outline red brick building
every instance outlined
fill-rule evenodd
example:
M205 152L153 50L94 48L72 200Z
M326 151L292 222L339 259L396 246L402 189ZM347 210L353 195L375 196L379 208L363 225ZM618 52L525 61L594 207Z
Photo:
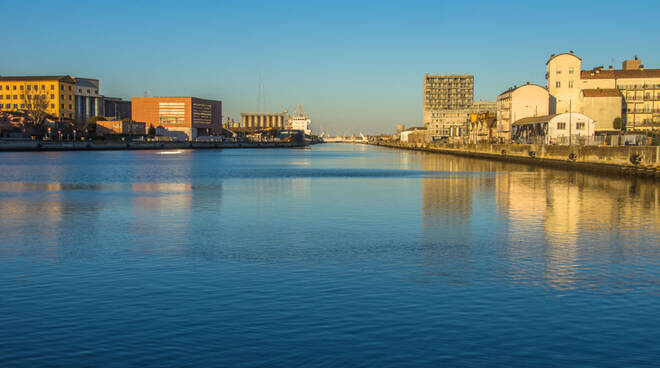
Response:
M222 131L222 102L217 100L210 100L191 97L133 97L132 102L132 120L146 123L147 130L151 125L162 134L193 140L199 136L220 135Z

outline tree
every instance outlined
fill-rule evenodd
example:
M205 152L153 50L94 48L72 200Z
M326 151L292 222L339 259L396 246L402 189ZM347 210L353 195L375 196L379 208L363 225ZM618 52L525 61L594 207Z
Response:
M622 130L622 119L619 117L618 117L614 119L613 124L613 128L617 130Z
M148 129L148 135L151 136L155 136L156 134L156 129L152 126L154 125L150 125Z
M92 116L87 119L86 122L89 125L94 124L98 121L104 121L108 120L104 117L102 116Z
M38 85L24 84L21 89L21 99L22 101L21 108L26 114L28 118L24 122L24 130L27 135L28 128L32 128L34 130L40 130L45 119L48 115L48 109L51 104L51 100L45 89L39 90Z

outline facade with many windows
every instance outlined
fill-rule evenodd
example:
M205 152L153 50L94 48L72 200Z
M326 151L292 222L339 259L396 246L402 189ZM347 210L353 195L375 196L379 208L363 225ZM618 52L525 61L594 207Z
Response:
M474 94L474 75L440 75L426 74L424 78L424 98L423 121L431 140L437 140L452 137L466 136L468 127L469 111L473 104Z
M169 135L184 140L193 140L200 136L219 135L222 131L221 121L222 117L222 101L210 100L191 97L132 97L132 120L145 123L148 130L151 125L159 131L161 135Z
M605 69L602 65L589 70L581 70L582 60L571 52L552 56L547 63L546 81L550 96L550 113L579 112L587 114L594 114L597 130L618 130L613 123L619 117L622 122L622 127L629 131L660 130L660 69L646 69L639 58L623 61L621 69L614 69L612 65ZM614 108L620 106L620 111Z
M35 100L39 100L46 107L45 112L52 117L57 118L74 119L75 106L74 89L76 81L72 76L8 76L6 77L0 77L0 110L8 112L26 111L32 108Z

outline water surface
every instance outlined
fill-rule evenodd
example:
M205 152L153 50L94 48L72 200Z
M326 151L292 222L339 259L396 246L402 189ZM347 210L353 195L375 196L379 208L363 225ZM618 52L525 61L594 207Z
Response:
M179 151L127 151L0 154L0 366L329 366L631 366L655 366L660 359L660 188L654 182L359 145L320 145L307 150L263 149Z

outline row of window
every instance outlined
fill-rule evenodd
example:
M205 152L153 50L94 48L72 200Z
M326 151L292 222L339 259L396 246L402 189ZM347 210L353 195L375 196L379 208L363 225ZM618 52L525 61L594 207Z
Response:
M30 90L39 90L39 85L35 84L33 85L29 84L25 85L19 85L18 88L15 84L11 86L12 91L13 90L25 90L23 89ZM49 86L50 90L55 90L55 86L54 84L50 84ZM10 85L4 85L4 90L10 90ZM46 85L42 84L41 86L41 90L45 90L46 89ZM68 90L71 91L73 90L73 86L68 86ZM63 84L61 87L62 92L65 88ZM2 90L3 86L0 86L0 90Z
M5 99L9 100L14 99L19 99L19 95L0 95L0 100ZM50 99L54 99L55 95L54 94L50 94ZM27 95L28 100L33 98L33 95ZM25 95L20 95L21 100L25 99ZM61 95L61 99L65 101L65 95ZM69 95L67 99L72 100L73 99L71 95ZM45 94L42 96L46 96Z
M576 130L584 130L585 128L585 123L583 122L576 122ZM558 122L557 125L557 130L566 130L566 123L564 122Z
M568 70L568 74L574 74L574 67L570 66ZM556 74L559 75L561 74L561 69L557 68L556 70Z
M568 82L568 88L572 88L574 87L574 83L572 80ZM561 88L561 83L560 81L556 81L555 86L556 84L556 88Z
M29 108L33 107L32 106L31 104L13 104L13 108L11 104L0 104L0 108L4 108L9 109L19 109L19 105L21 109ZM50 104L50 109L55 109L55 104ZM65 109L65 104L61 104L61 109ZM72 109L73 108L71 104L69 104L67 108Z

